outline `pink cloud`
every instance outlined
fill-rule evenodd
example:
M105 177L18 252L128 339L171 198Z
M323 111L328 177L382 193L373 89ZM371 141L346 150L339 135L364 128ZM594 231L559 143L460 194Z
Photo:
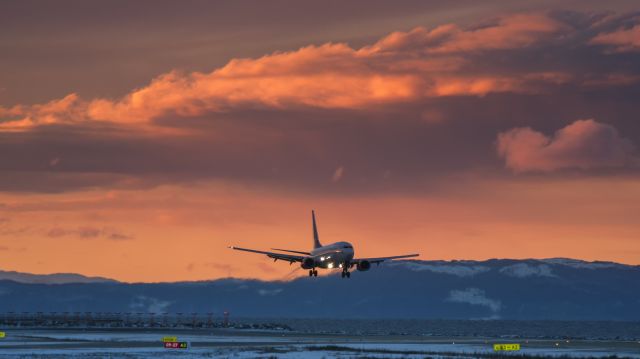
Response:
M340 181L342 178L344 174L344 168L345 167L341 166L337 168L334 173L331 180L335 183Z
M18 129L38 124L44 125L58 123L63 121L69 123L78 122L86 120L87 102L79 98L77 94L72 93L60 99L53 100L47 103L28 106L22 105L17 105L10 108L6 108L0 107L0 129Z
M590 42L591 44L600 45L608 45L613 47L613 51L617 52L640 51L640 23L628 29L622 29L612 32L600 34L593 38Z
M395 32L382 39L370 47L370 51L379 52L396 51L419 50L434 54L467 52L476 51L502 49L511 49L529 46L562 31L566 30L566 26L544 14L536 13L534 14L517 14L500 17L494 24L474 29L466 30L454 24L448 24L437 27L431 30L421 27L408 32Z
M515 172L525 172L538 171L547 172L561 169L574 168L585 169L623 167L637 164L637 158L634 153L634 145L627 139L621 137L618 131L612 126L589 119L587 120L579 120L559 130L551 137L527 127L511 129L498 135L497 143L498 155L504 159L507 167Z
M365 109L390 103L413 102L432 97L453 96L484 96L491 93L512 92L526 93L535 91L538 83L557 83L557 76L548 79L545 74L529 73L499 74L489 70L471 71L464 68L469 62L460 53L486 50L525 47L548 38L564 27L544 14L517 14L499 18L496 23L485 27L466 30L454 25L444 25L431 30L420 28L404 33L396 32L369 46L355 49L343 43L329 43L319 46L307 46L291 52L277 52L255 59L233 59L224 66L209 73L182 73L174 71L160 75L149 84L116 100L102 98L83 100L75 94L41 105L0 108L0 130L19 130L38 125L87 121L100 121L144 125L161 116L172 114L184 117L231 111L235 109L256 107L279 108L307 107L337 109Z

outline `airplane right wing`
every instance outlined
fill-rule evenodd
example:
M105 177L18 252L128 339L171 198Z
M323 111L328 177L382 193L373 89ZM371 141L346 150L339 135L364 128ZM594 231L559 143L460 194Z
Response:
M231 246L229 248L231 249L255 253L267 255L269 257L274 259L275 261L280 260L286 261L290 263L297 262L302 262L305 258L304 256L292 255L281 253L269 252L243 248Z

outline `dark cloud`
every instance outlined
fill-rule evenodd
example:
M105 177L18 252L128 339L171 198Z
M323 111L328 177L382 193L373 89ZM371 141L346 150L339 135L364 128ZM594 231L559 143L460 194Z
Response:
M393 67L408 59L432 60L429 51L452 60L450 52L464 52L464 61L454 64L452 84L463 89L444 96L421 96L364 106L317 106L312 102L277 102L278 106L246 105L210 110L200 98L190 99L185 107L168 107L167 112L153 112L148 126L133 126L116 118L111 121L84 121L72 116L78 112L78 97L67 98L40 108L34 113L59 116L72 114L69 121L51 124L45 121L25 131L0 132L0 151L11 155L0 158L0 191L60 192L88 188L147 188L163 184L218 180L289 190L337 193L437 190L438 182L457 175L475 171L500 174L503 165L495 155L495 135L517 127L532 127L543 133L551 133L581 118L595 118L616 128L621 137L640 144L637 115L640 92L640 53L610 53L590 42L594 37L634 23L634 14L589 13L557 11L530 18L529 28L494 15L494 20L466 27L447 28L447 40L430 44L434 29L404 32L382 42L378 51L391 52L391 57L363 63L346 48L337 48L337 54L348 53L357 72L370 65L393 72L412 72L411 68ZM271 65L265 71L279 71L277 56L234 64L234 74L265 63ZM317 62L299 64L307 58L297 53L286 59L288 66L293 62L298 72ZM307 52L325 65L328 49ZM479 74L489 78L469 87L463 85L465 78L478 79ZM479 48L471 41L479 37L489 41ZM493 78L515 80L511 83L494 82ZM183 108L197 108L196 113L184 112ZM179 76L166 83L182 80Z
M417 105L398 106L380 113L326 110L292 111L251 111L229 115L186 119L182 124L198 131L198 136L179 137L138 134L123 136L118 132L87 131L77 136L65 136L66 126L41 128L34 133L10 134L12 141L0 141L2 153L20 153L19 157L3 157L0 161L3 175L0 179L0 188L6 191L62 192L79 189L102 188L141 189L169 183L188 183L206 180L222 180L281 189L331 193L355 193L365 191L413 191L432 187L437 179L476 169L496 169L502 167L495 156L494 143L497 133L516 127L532 126L545 133L551 133L577 119L592 115L616 127L623 137L640 144L640 133L637 128L635 99L629 93L638 92L637 87L627 87L623 96L608 91L582 92L564 91L551 96L493 95L482 98L449 98ZM421 118L425 110L439 113L445 120L433 123ZM47 162L53 156L62 159L54 169ZM340 167L343 175L338 182L333 180ZM165 119L173 125L184 119Z
M86 97L116 97L146 84L150 78L174 68L199 71L209 71L232 58L256 57L279 50L292 50L311 43L346 42L359 46L393 31L406 30L419 25L433 26L449 22L470 22L502 12L527 11L551 8L569 8L592 11L611 9L626 11L638 7L633 2L622 0L600 1L596 0L538 1L534 3L497 0L485 1L481 7L473 0L459 0L453 9L448 1L407 0L393 3L384 0L326 1L317 4L278 0L267 3L253 0L208 2L204 1L145 0L134 3L122 0L111 1L101 0L89 4L80 0L64 0L51 3L28 0L0 2L0 42L3 55L0 59L0 67L7 70L0 73L0 87L7 89L0 94L0 105L43 102L75 91Z
M59 227L55 227L48 230L46 234L49 238L68 237L70 236L82 239L103 239L119 241L120 240L129 240L135 238L132 236L124 233L119 230L114 228L102 227L102 228L87 226L81 226L75 228Z
M12 226L6 226L2 225L4 226L0 226L0 236L2 236L13 237L31 233L35 231L35 227L30 225Z
M50 237L54 238L61 237L68 235L70 232L67 230L57 227L55 228L53 228L48 231L47 236Z
M600 26L600 32L590 40L590 44L604 46L609 53L616 53L640 51L640 11L620 17L616 17L603 21L603 26Z

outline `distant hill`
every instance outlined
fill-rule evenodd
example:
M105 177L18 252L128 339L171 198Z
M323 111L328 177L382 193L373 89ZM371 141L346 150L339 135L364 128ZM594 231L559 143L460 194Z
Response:
M79 311L220 313L227 309L236 317L345 318L537 319L572 320L640 320L640 267L608 262L588 262L571 259L554 258L541 260L522 260L496 259L484 261L400 261L374 266L367 272L355 272L350 279L341 279L339 274L314 278L302 277L288 282L235 279L223 279L211 281L166 283L123 283L110 281L57 284L18 283L14 281L0 281L0 311Z
M0 280L8 280L21 283L42 284L55 284L78 283L93 283L116 282L115 280L101 277L89 277L77 274L69 273L41 274L34 274L11 271L4 271L0 270Z

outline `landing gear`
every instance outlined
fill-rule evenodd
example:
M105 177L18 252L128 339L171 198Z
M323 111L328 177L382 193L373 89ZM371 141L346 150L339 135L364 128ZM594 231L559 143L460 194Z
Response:
M313 277L311 276L317 277L318 273L317 270L313 269L311 270L309 270L309 277Z
M341 273L341 277L343 278L347 277L345 278L350 278L350 272L346 271L344 271Z

